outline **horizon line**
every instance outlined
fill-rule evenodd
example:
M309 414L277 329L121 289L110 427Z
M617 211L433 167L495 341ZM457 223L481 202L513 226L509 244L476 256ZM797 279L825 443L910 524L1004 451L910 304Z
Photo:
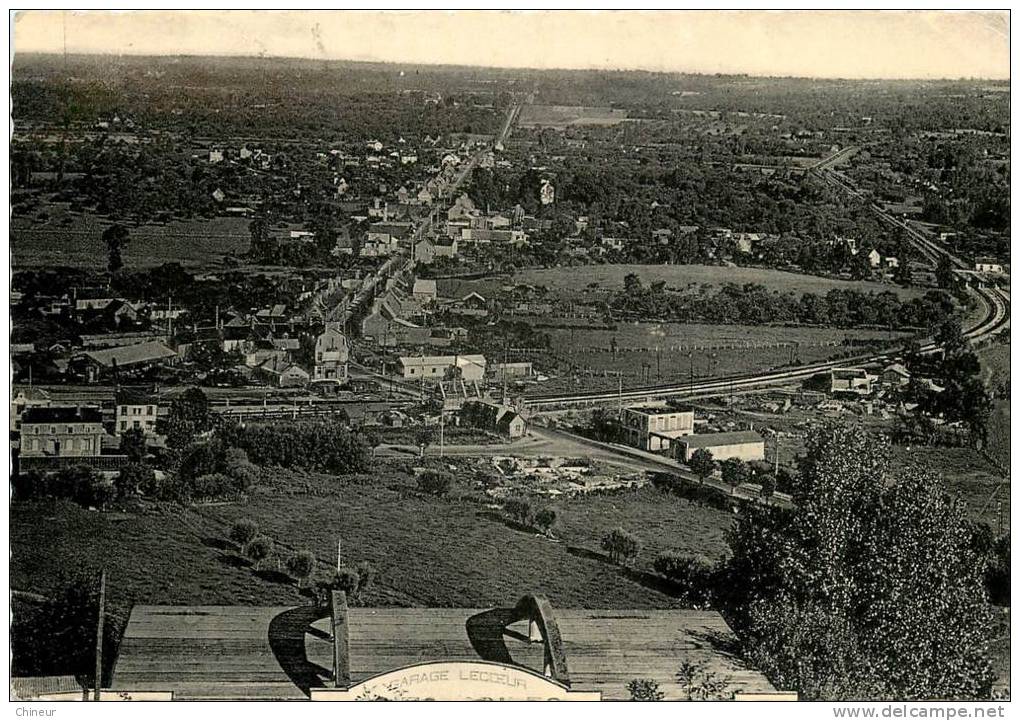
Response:
M677 75L699 77L775 79L780 80L819 80L853 82L982 82L1011 83L1011 76L1000 77L990 76L871 76L771 74L748 71L712 72L689 70L670 70L636 66L611 68L594 66L578 67L544 67L521 65L495 65L372 59L353 57L321 57L265 53L254 55L246 53L214 52L200 53L163 53L122 51L116 52L78 50L71 52L61 52L48 50L26 50L18 51L15 47L13 62L17 62L18 55L31 55L53 57L66 57L197 58L296 61L326 63L342 63L388 65L413 67L470 69L496 71L524 71L542 73L568 72L619 73L645 73L655 75Z

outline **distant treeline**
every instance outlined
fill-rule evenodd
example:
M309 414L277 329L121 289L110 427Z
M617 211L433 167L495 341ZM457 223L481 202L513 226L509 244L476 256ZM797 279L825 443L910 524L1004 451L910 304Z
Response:
M922 297L903 302L895 292L864 292L855 290L833 289L824 295L807 292L799 296L791 292L781 293L757 284L727 284L713 291L694 293L667 290L661 281L645 288L633 274L625 278L625 288L610 299L610 308L615 315L662 319L677 322L699 322L717 324L775 324L796 323L847 328L860 327L931 328L957 309L951 296L943 291L930 291Z

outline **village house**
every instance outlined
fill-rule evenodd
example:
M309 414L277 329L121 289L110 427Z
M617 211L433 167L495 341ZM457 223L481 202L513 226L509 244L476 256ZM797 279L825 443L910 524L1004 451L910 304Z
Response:
M315 347L315 363L313 371L313 379L317 381L322 380L336 380L342 383L346 382L348 378L348 367L350 352L349 344L346 337L342 331L342 324L335 322L328 322L323 333L318 336Z
M880 377L882 384L891 387L900 387L909 384L911 378L911 374L905 366L898 363L887 366L882 372Z
M308 384L310 380L310 374L300 366L284 357L277 355L268 358L253 368L252 376L272 386L281 388L302 387Z
M136 390L124 389L117 393L115 399L115 432L118 436L131 429L141 429L147 435L155 433L158 413L158 400L150 394Z
M21 416L21 445L20 454L22 458L43 457L95 457L100 455L104 435L101 412L98 408L75 406L28 407Z
M447 306L447 310L452 314L470 317L481 318L487 317L489 313L488 302L482 295L476 292L472 291L459 300L454 301Z
M846 393L858 395L869 395L872 390L873 377L864 368L838 368L831 371L831 378L830 393L835 394L842 394Z
M27 409L49 407L52 403L50 395L44 390L30 386L16 389L10 403L10 431L20 431L22 416Z
M712 454L714 461L737 459L750 462L764 460L764 440L757 432L749 430L717 433L697 434L676 438L673 444L673 456L684 463L689 463L694 451L705 450Z
M529 235L522 230L468 228L461 228L459 238L462 244L481 243L498 243L520 245L527 244Z
M403 356L399 358L399 370L403 380L444 380L452 372L458 372L462 380L466 382L480 381L485 377L486 361L484 355L469 355L437 356Z
M455 258L458 254L458 242L457 238L441 238L426 239L416 244L414 251L415 260L420 263L431 264L437 258Z
M465 402L460 412L460 422L464 425L477 428L496 433L512 440L525 436L527 432L527 423L524 418L509 406L486 400L472 399Z
M516 379L533 377L534 373L532 362L529 361L525 362L508 362L494 363L488 366L488 372L491 378L501 381L505 379Z
M987 273L1002 274L1004 270L1003 265L993 258L987 257L980 257L975 260L975 271Z
M412 297L423 305L436 302L438 298L437 285L435 279L415 279L412 290Z
M637 406L623 409L622 422L627 444L648 451L664 451L670 448L673 439L694 433L694 410L673 410L660 406Z
M543 180L539 191L540 201L542 205L551 205L555 200L555 186L548 180Z

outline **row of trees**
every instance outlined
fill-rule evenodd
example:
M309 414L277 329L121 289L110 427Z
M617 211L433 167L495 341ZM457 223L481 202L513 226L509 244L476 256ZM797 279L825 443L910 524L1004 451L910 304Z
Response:
M951 296L941 291L930 291L922 297L904 301L893 291L877 293L835 288L823 295L807 292L798 297L795 293L773 291L760 284L726 284L717 288L701 288L678 291L668 290L662 281L644 287L636 274L627 274L622 292L617 292L609 301L612 312L625 317L658 318L678 322L700 322L716 324L746 324L750 325L794 323L840 327L929 328L955 312L956 306Z
M370 452L361 435L350 432L345 424L332 420L298 422L284 426L251 424L224 426L217 431L218 440L229 447L235 447L244 451L252 462L261 466L278 466L286 468L300 468L338 474L366 472L370 466Z

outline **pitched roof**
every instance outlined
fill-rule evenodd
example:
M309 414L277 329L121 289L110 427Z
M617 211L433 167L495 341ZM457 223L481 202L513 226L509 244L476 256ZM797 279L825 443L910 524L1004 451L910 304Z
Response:
M400 363L406 366L443 365L452 365L456 363L459 367L472 364L483 366L487 363L484 355L476 354L474 355L440 356L403 356L399 358Z
M140 406L143 405L152 405L157 403L157 399L149 393L139 389L124 388L116 393L115 400L117 406L126 405Z
M727 432L689 435L678 439L678 441L685 444L689 449L708 448L727 445L762 442L764 439L756 431L733 431Z
M433 295L437 293L437 284L435 279L415 279L412 292L415 294L431 294Z
M102 419L101 411L97 408L76 406L52 406L50 407L32 407L25 410L22 416L22 424L47 423L67 423L76 422L101 423Z
M87 351L83 355L106 367L112 367L115 363L119 366L125 366L156 361L177 356L172 349L157 340L144 343L101 350Z

